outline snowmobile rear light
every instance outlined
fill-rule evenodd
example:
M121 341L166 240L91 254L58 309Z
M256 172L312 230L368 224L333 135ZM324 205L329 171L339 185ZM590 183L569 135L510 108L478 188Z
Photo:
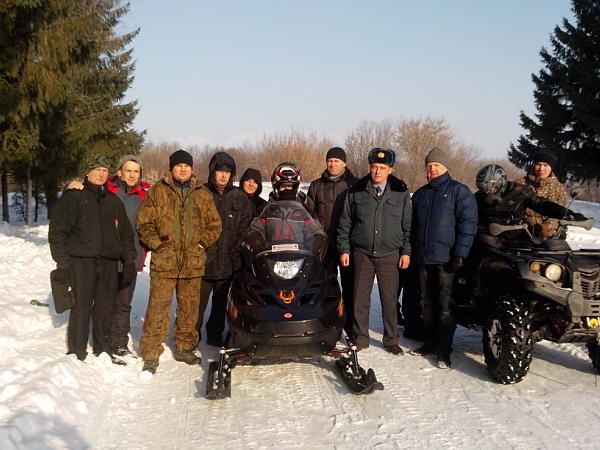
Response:
M274 263L273 271L278 277L285 279L291 279L295 277L298 273L302 267L304 259L300 259L298 260L278 261Z
M562 267L556 264L550 264L545 268L544 272L544 276L549 280L554 282L560 280L560 279L562 275Z

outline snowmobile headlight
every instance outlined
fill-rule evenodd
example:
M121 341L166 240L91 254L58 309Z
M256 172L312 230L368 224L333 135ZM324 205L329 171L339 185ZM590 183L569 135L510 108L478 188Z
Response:
M298 273L303 265L304 259L298 259L300 260L279 261L275 262L273 270L276 275L284 279L291 279L295 277Z
M556 264L549 264L546 268L545 267L544 276L549 280L554 282L559 280L561 278L562 274L562 267Z

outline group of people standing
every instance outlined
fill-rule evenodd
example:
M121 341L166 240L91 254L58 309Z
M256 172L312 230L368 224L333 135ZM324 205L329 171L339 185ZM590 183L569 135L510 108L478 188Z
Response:
M67 332L68 353L86 360L90 317L93 324L93 354L108 353L115 364L126 364L122 357L132 354L128 344L130 310L137 272L143 269L146 251L151 251L150 272L150 292L139 350L144 362L143 370L155 373L168 336L172 298L175 291L177 301L173 358L190 365L201 362L196 349L201 338L204 313L212 293L211 312L205 326L205 341L218 348L223 345L227 297L233 275L241 263L236 249L254 217L258 217L267 202L260 197L263 181L259 170L249 169L241 176L239 188L232 185L237 171L234 159L226 152L217 152L210 161L208 183L201 183L193 172L193 157L181 149L169 156L169 172L151 188L141 180L143 166L138 158L129 154L120 159L115 177L108 178L109 164L104 157L93 156L87 161L83 183L69 186L51 213L49 239L52 255L63 278L70 282L75 301L71 310ZM477 232L478 203L469 189L449 176L447 154L434 147L424 161L428 182L411 196L407 185L393 174L396 156L392 150L375 148L368 155L369 173L360 180L346 166L346 152L338 146L326 152L324 173L310 184L307 195L299 193L300 169L293 163L285 163L276 168L271 179L274 189L271 200L299 200L320 223L330 243L323 257L325 270L332 277L340 276L346 315L345 331L360 351L369 347L369 315L374 277L378 280L384 328L383 347L393 355L404 354L399 344L397 303L401 286L407 286L408 271L418 279L419 300L404 298L419 305L410 325L422 332L424 344L410 353L417 355L436 354L439 368L450 368L453 336L456 327L452 289L454 275L464 264ZM538 214L531 219L542 236L560 232L548 218ZM555 188L541 171L522 183L537 183L539 189ZM544 155L539 163L551 166L551 156Z

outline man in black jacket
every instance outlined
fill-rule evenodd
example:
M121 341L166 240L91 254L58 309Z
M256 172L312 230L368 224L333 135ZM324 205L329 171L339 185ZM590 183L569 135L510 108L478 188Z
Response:
M455 304L452 295L452 290L455 272L462 267L472 245L477 227L477 208L475 199L467 186L452 179L448 172L446 155L442 150L435 148L430 151L425 160L428 183L416 191L413 196L413 213L412 234L413 264L417 264L419 281L423 302L423 316L426 344L410 353L417 355L437 354L439 368L449 368L451 363L452 342L456 324L454 313Z
M340 255L336 248L338 222L342 211L347 190L353 186L358 180L346 166L346 153L341 147L333 147L326 153L326 169L319 178L311 182L307 193L306 204L307 208L315 214L328 236L329 246L323 262L325 268L331 276L337 279L337 275ZM340 268L340 274L343 298L346 314L346 322L344 328L348 336L352 336L353 320L353 265Z
M236 170L235 160L228 154L224 152L217 152L211 159L209 163L209 180L205 186L211 191L222 222L222 232L216 244L207 249L207 260L201 286L199 319L197 325L200 337L204 314L210 294L212 293L212 303L210 316L206 324L207 344L214 346L221 347L223 343L223 334L225 323L227 296L232 280L233 270L241 264L234 251L240 237L250 224L252 217L250 204L247 195L240 189L232 185Z
M122 202L106 188L109 165L105 157L93 155L87 161L83 190L68 190L59 200L53 209L49 229L49 240L52 257L56 261L59 277L71 286L75 302L70 314L67 332L68 354L74 354L82 361L86 359L90 316L93 324L93 351L96 356L107 351L114 363L124 364L111 354L110 334L114 303L118 287L118 260L124 263L122 284L131 283L136 271L135 264L136 254L134 246L133 231Z
M348 191L337 229L337 247L340 254L340 265L347 268L351 263L354 267L354 319L353 334L354 342L360 350L369 347L369 316L372 288L375 276L377 276L383 318L384 330L383 344L385 349L395 355L402 355L403 351L398 344L397 317L396 305L399 279L398 268L405 269L409 267L411 254L410 235L412 210L409 192L405 183L392 175L396 154L391 150L375 148L370 152L368 160L370 165L369 174L360 180Z

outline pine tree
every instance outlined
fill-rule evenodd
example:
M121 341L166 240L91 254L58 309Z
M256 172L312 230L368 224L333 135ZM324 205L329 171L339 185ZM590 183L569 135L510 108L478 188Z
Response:
M557 167L553 168L558 177L564 180L569 174L580 179L600 179L600 0L572 0L572 8L575 18L575 26L564 18L561 26L555 27L551 40L552 52L542 48L540 54L545 67L537 75L533 74L532 79L535 86L534 96L537 112L534 119L521 112L520 124L528 133L519 137L516 145L511 144L508 157L511 162L522 168L527 168L536 152L545 151L554 154L558 159Z
M82 174L81 167L86 155L92 153L102 154L115 161L124 154L137 154L141 148L144 134L131 129L131 124L138 113L137 102L123 103L125 93L133 81L132 74L135 67L131 57L132 50L126 48L139 32L137 30L119 36L115 30L122 16L127 13L129 5L117 0L88 0L80 2L79 16L86 17L85 28L79 31L79 46L74 54L76 69L71 77L71 89L68 96L41 122L40 139L42 146L39 155L41 174L47 187L46 191L50 206L53 202L52 194L65 178ZM61 165L57 167L54 161L61 161Z
M122 154L139 152L143 139L143 134L132 129L131 125L138 111L136 102L123 103L125 92L131 85L134 66L128 46L137 34L138 30L120 35L115 30L130 6L119 0L6 0L0 3L0 172L10 171L22 177L25 171L32 173L44 186L49 206L53 203L58 188L63 180L81 173L79 168L87 153L102 153L115 160Z

